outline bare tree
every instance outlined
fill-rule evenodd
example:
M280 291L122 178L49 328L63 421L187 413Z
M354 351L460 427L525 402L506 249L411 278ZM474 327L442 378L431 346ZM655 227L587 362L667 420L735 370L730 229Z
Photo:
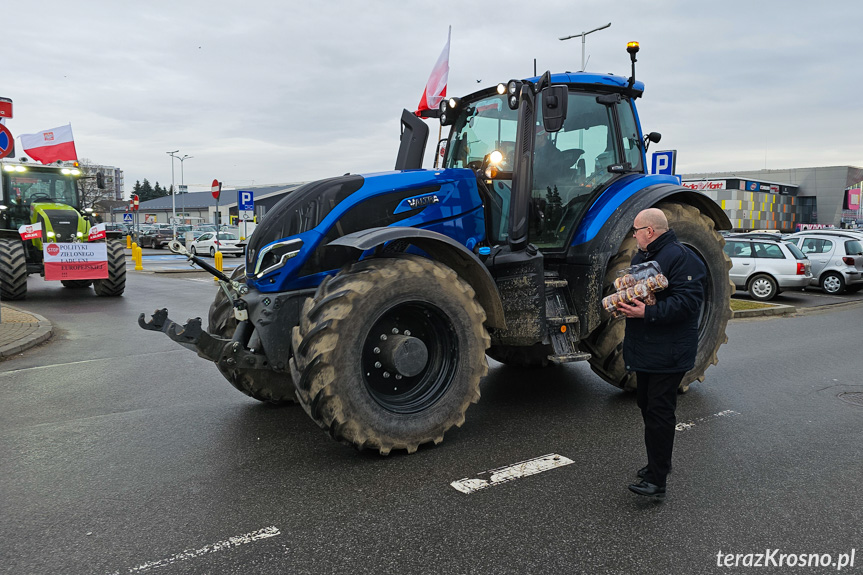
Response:
M91 160L85 158L79 160L79 166L83 174L80 180L82 195L81 199L82 203L81 208L93 207L98 202L105 200L115 200L115 193L114 172L92 162ZM102 190L98 186L98 180L102 180L104 187Z

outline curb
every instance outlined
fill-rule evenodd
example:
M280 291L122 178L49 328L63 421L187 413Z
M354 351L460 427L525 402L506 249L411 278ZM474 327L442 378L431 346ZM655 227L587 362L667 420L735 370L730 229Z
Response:
M787 315L796 313L798 309L794 306L781 304L771 304L771 307L765 308L742 310L734 310L732 314L732 319L747 318L753 317Z
M28 312L4 303L4 307L10 310L33 317L36 321L36 327L22 338L11 344L0 347L0 358L5 358L19 353L35 346L51 338L53 334L53 324L42 316L31 312ZM31 326L34 324L26 324Z

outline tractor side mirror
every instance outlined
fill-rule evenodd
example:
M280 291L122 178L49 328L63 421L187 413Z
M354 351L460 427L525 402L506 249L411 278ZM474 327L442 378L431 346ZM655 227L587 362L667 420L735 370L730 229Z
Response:
M566 86L558 85L545 87L542 91L542 114L543 124L545 131L550 133L559 131L563 126L567 113L568 91Z

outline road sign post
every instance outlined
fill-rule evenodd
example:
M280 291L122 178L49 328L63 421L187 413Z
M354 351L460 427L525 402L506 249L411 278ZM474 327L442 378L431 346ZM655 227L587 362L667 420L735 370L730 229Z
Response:
M252 191L241 191L238 192L238 216L242 219L243 225L243 231L242 236L246 238L246 220L252 218L254 213L254 197Z
M211 192L213 196L216 200L216 211L214 215L214 224L218 227L220 220L219 205L219 201L222 185L223 184L216 179L214 179L211 186Z

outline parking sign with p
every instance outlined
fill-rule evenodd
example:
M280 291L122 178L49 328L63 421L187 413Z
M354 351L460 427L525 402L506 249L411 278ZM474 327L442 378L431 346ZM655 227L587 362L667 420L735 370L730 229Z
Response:
M655 152L652 157L652 174L657 174L674 175L676 168L676 150L671 150L669 151L663 151Z

